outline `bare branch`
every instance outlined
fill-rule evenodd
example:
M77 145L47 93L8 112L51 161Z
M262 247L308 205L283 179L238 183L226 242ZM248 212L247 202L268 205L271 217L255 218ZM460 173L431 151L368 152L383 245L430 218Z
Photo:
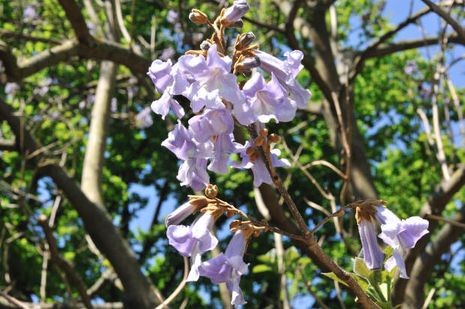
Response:
M76 288L84 304L87 309L92 309L93 307L90 301L90 297L87 293L87 289L84 282L74 269L71 264L66 261L59 253L53 233L48 224L47 218L45 216L41 216L38 221L39 225L41 226L46 238L50 252L51 259L64 273L68 280L71 285Z
M188 276L189 272L189 261L188 257L183 257L184 263L184 274L181 282L171 295L168 296L165 301L156 307L156 309L162 309L166 307L177 297L184 287L186 283L186 280Z
M81 185L82 190L88 197L93 202L100 205L104 204L102 189L102 174L104 162L104 154L106 143L108 122L110 118L110 106L116 79L116 65L111 62L103 61L100 67L100 75L96 91L95 101L93 105L91 121L82 172Z
M423 47L439 44L440 40L438 37L429 37L423 39L413 40L409 40L401 41L384 46L373 50L365 54L366 59L385 56L394 53L407 50ZM451 35L447 37L448 42L465 45L465 41L456 35Z
M157 301L152 289L154 289L146 278L142 273L135 257L131 251L127 243L112 223L110 216L104 207L91 202L85 194L80 189L74 180L66 173L62 167L54 163L45 161L44 155L39 155L30 160L40 166L43 173L51 177L77 211L82 219L86 230L92 238L98 248L109 260L119 277L125 289L127 305L136 308L152 308ZM18 144L22 145L21 152L24 155L35 152L40 146L28 131L22 126L22 122L14 113L13 109L7 104L0 100L0 115L7 121L13 132L19 140Z
M63 8L65 12L67 19L69 20L79 42L85 44L91 43L92 39L88 29L87 25L83 16L80 8L74 0L59 0L59 2Z
M450 14L445 11L440 7L431 1L429 0L422 0L430 9L436 13L446 21L457 33L461 39L465 41L465 31L462 27Z

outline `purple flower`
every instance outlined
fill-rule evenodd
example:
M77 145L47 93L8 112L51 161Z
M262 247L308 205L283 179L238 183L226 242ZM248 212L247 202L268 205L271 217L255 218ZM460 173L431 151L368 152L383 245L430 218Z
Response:
M298 108L305 108L307 105L311 95L310 91L304 88L297 82L296 77L303 67L301 64L303 57L303 52L296 50L285 53L286 61L283 61L269 54L256 49L255 54L260 60L260 66L266 71L274 74L281 84L289 93L290 100L293 100Z
M395 265L400 269L400 277L407 279L409 278L407 274L404 259L407 253L407 249L413 248L416 244L418 240L422 238L425 234L429 233L428 228L429 222L421 217L416 216L408 218L404 220L399 219L395 214L385 207L381 206L376 206L376 219L380 222L382 232L379 236L387 245L393 248L393 256L388 259L385 266L386 270L391 271Z
M30 22L37 18L38 16L38 15L35 8L31 5L27 5L23 12L23 20L26 22Z
M199 191L203 189L208 185L209 181L209 176L206 170L207 164L207 159L199 158L190 158L185 161L181 165L178 172L177 179L180 181L182 186L187 186L191 187L195 191Z
M137 127L142 128L147 128L153 125L153 120L151 114L151 109L147 107L146 107L136 115L136 123Z
M196 153L196 144L192 140L192 136L190 132L179 122L178 122L173 131L169 132L168 138L163 141L161 145L165 147L175 154L177 158L182 160L186 160L190 157L194 157Z
M212 149L213 145L210 141L203 143L199 143L193 138L192 133L188 130L179 122L178 123L173 131L168 134L168 138L162 142L162 146L167 148L176 155L178 159L185 160L181 165L178 172L177 179L181 181L181 185L191 187L195 190L202 190L209 182L209 177L206 170L207 162L206 158L211 156L213 152Z
M188 277L186 281L197 281L199 277L199 271L198 269L201 264L201 254L211 250L216 247L218 241L211 231L215 221L214 217L209 211L198 217L191 226L177 225L171 225L168 227L167 234L169 240L169 244L175 248L180 254L191 258L191 269Z
M225 109L217 109L213 110L207 110L201 115L196 116L192 117L189 121L189 131L192 132L192 135L198 142L203 143L211 139L211 137L216 136L223 134L227 134L232 133L234 126L233 119L231 114L229 110Z
M213 158L211 162L208 167L208 169L217 173L223 174L228 171L229 161L230 156L236 149L234 141L233 143L234 138L232 133L226 133L217 136L214 145L214 151Z
M290 121L295 117L296 107L294 102L289 100L287 94L273 73L272 74L272 78L270 82L266 84L263 77L260 73L256 72L248 82L243 86L243 92L251 103L251 109L259 121L263 123L267 123L272 119L285 122Z
M179 13L174 10L169 10L167 16L167 21L172 24L176 23L178 21L179 17Z
M376 227L371 217L366 218L362 216L358 216L357 220L359 233L362 245L363 256L365 263L369 269L379 269L382 267L384 260L384 255L381 250L378 244L377 239L377 234ZM357 208L357 215L359 211Z
M19 85L16 83L6 83L6 84L4 88L5 94L14 96L15 94L19 89Z
M413 74L417 72L418 72L418 67L416 62L414 61L407 61L406 66L404 70L405 73L409 75Z
M151 107L154 112L162 116L163 120L171 109L178 118L182 118L185 113L183 107L172 97L176 95L182 95L189 85L189 84L185 77L179 69L178 64L172 65L170 59L166 62L157 59L152 64L147 74L148 74L156 88L158 92L163 92L163 95L157 100L152 103Z
M256 159L252 161L247 153L247 149L254 146L252 142L248 141L243 145L236 146L236 151L240 156L242 160L241 162L233 164L233 167L237 168L241 168L252 169L254 179L253 183L255 187L259 187L262 183L273 184L272 180L265 163L260 156ZM272 165L275 167L286 167L290 166L290 162L286 159L281 159L278 157L282 154L279 149L272 149L271 152Z
M166 217L165 222L165 226L176 225L180 224L180 223L196 211L198 209L194 205L189 202L187 202L178 207Z
M232 6L226 9L222 18L222 22L226 24L233 24L241 19L249 10L250 9L248 4L246 0L235 0Z
M224 106L218 96L232 103L239 102L244 100L243 96L238 86L236 76L231 73L231 66L232 60L228 57L222 57L218 54L216 45L214 43L208 50L207 60L202 56L197 56L187 55L180 58L179 63L182 70L195 82L187 90L184 94L191 102L192 108L194 112L198 112L201 108L205 106L209 108L220 108ZM204 91L200 91L203 87Z
M163 92L172 82L174 78L170 75L172 68L172 64L171 59L165 62L158 59L153 61L151 65L147 74L150 77L158 92Z
M244 231L238 230L233 236L224 254L222 253L216 257L201 264L199 271L200 275L206 277L210 278L212 282L216 284L221 283L226 283L227 287L232 293L232 298L231 305L241 305L246 303L239 285L240 283L240 276L248 274L248 264L244 263L243 258L246 248L248 236L246 238Z

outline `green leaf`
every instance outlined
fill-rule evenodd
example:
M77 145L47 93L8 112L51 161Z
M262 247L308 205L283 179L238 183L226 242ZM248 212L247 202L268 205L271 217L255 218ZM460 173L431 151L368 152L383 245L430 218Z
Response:
M260 273L272 271L272 267L271 267L268 265L264 264L260 264L253 267L252 272L253 273Z
M353 269L356 274L365 278L369 278L371 273L371 271L366 265L363 259L357 257L353 259Z
M332 272L328 272L330 273L321 273L325 276L333 280L345 285L346 286L348 286L348 284L347 284L339 278Z

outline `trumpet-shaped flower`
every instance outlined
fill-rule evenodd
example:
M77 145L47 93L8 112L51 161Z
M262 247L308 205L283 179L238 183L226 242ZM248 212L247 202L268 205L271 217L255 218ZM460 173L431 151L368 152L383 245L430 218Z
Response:
M213 226L215 221L214 217L211 213L207 212L197 218L191 226L177 225L171 225L168 227L167 234L169 240L169 244L175 248L181 255L191 258L191 269L187 279L187 281L197 281L199 277L199 271L198 269L201 264L201 254L215 248L218 242L215 236L210 232Z
M227 287L232 293L232 299L231 304L236 305L240 305L246 303L243 297L242 291L239 286L240 282L240 276L248 274L248 264L244 263L243 258L246 248L247 242L247 238L242 230L238 230L233 236L224 254L223 253L212 259L202 263L199 269L200 276L209 277L214 284L222 283L226 283Z
M284 53L287 59L283 61L263 51L258 50L254 52L260 60L260 66L266 71L275 75L281 84L288 92L290 99L293 100L298 108L305 108L307 105L311 95L310 91L304 88L297 82L296 77L303 67L301 64L303 57L302 51L296 50Z
M178 118L182 118L185 114L184 110L177 100L174 99L174 96L183 95L190 84L186 78L181 72L178 64L172 65L170 59L166 62L157 59L152 64L147 73L152 80L156 88L159 92L163 92L162 96L157 100L152 103L151 107L154 112L162 116L163 120L171 109Z
M289 100L286 92L281 85L274 74L272 72L272 78L270 82L266 83L263 77L260 73L256 72L248 82L244 85L243 92L251 103L251 109L259 121L263 123L267 123L272 119L285 122L290 121L295 117L296 107L294 102Z
M194 112L199 111L204 106L211 108L218 108L224 106L219 98L220 97L232 103L243 101L243 97L238 85L236 76L231 73L231 69L232 59L226 56L222 58L218 53L216 43L209 47L206 60L203 56L197 56L187 55L180 58L179 63L181 68L189 77L193 82L192 86L187 89L184 94L191 102Z
M358 228L361 241L364 261L369 269L379 269L382 267L384 260L384 255L379 246L377 239L377 234L376 227L372 219L361 219L358 223Z
M254 179L253 183L255 187L259 187L262 183L273 184L271 177L264 161L260 156L256 160L251 160L246 150L254 144L248 141L243 145L236 145L236 151L241 157L242 161L232 165L236 168L241 168L252 169ZM272 165L275 167L286 167L290 166L290 162L286 159L279 158L282 152L278 149L271 150L271 155Z
M187 202L178 207L166 217L165 222L165 226L168 227L171 225L178 225L197 210L197 207L191 203Z
M235 0L232 6L227 8L223 16L222 21L226 23L227 24L233 24L241 19L249 10L250 9L248 4L246 0Z
M385 268L390 272L394 266L398 266L400 271L400 277L403 278L408 279L405 263L404 259L407 253L407 249L413 248L416 244L418 240L422 238L425 234L429 233L428 228L429 222L421 217L416 216L401 220L393 213L388 209L382 206L378 206L376 209L376 217L381 224L381 228L382 232L379 236L387 245L393 248L393 256L389 258L386 262Z

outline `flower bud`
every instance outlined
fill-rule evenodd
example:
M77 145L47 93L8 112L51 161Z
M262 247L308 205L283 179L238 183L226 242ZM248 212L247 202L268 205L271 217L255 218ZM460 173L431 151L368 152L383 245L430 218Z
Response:
M234 66L234 72L237 73L250 73L250 72L252 69L260 66L260 61L258 57L247 57L249 58L245 58Z
M232 6L227 8L224 12L224 14L222 18L222 23L227 25L231 25L238 21L249 11L249 7L246 0L235 0Z
M270 134L269 138L270 142L275 143L279 143L281 139L279 135L272 133L274 134Z
M187 202L177 208L165 218L165 226L176 225L180 224L181 222L195 212L197 209L192 203L188 202Z
M229 27L234 28L241 28L243 27L243 23L242 19L239 20L233 23L228 25Z
M207 15L203 12L199 10L195 9L192 9L191 13L189 15L189 19L194 23L200 25L205 24L209 24L209 20Z
M247 48L255 39L255 35L251 32L246 32L248 33L244 33L239 36L237 42L235 46L236 49L241 50Z
M200 45L200 49L204 51L208 51L209 49L212 44L212 43L206 40L202 41Z

